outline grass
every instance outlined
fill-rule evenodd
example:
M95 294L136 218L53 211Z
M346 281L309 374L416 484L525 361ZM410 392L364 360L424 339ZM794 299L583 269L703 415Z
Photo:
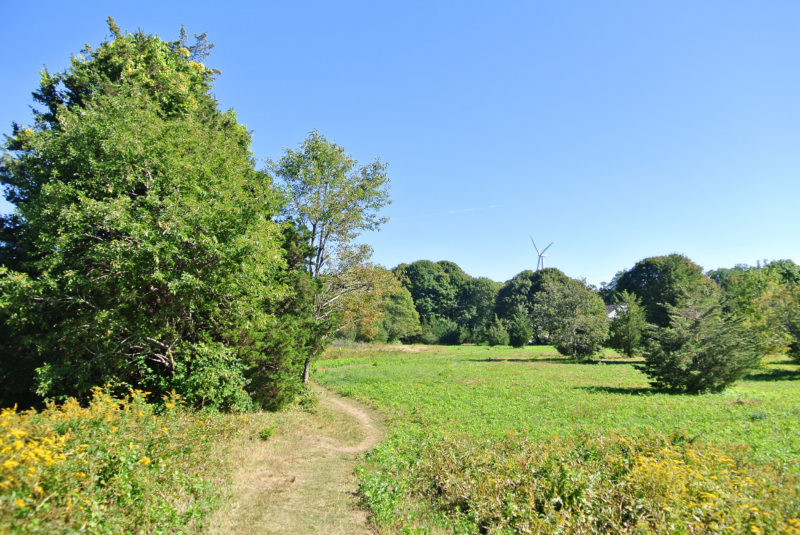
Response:
M768 510L773 520L753 520L743 512L727 524L691 509L693 491L663 488L660 492L675 492L671 505L679 510L669 525L692 532L695 528L683 517L700 516L702 529L714 532L710 526L754 533L761 529L792 530L800 491L795 477L800 471L800 435L797 422L800 415L800 371L787 360L774 360L722 393L706 395L679 395L655 392L631 361L608 352L598 363L581 363L562 358L550 347L522 348L465 346L445 348L421 348L413 352L366 347L336 348L332 359L318 361L316 375L318 382L373 405L390 415L395 432L362 469L362 489L379 525L387 532L467 532L471 529L526 532L507 518L479 519L480 497L447 505L450 490L435 483L438 471L480 471L467 460L484 451L498 452L484 461L495 468L483 474L488 481L503 471L496 466L521 462L519 455L502 452L527 450L522 445L536 444L560 459L572 459L573 452L599 442L625 462L614 493L642 493L633 481L625 480L648 462L672 464L675 470L705 470L692 465L689 445L701 445L706 459L734 453L738 469L757 480L759 473L789 486L783 499L766 488L748 490L754 496L743 496L742 486L719 465L705 477L729 477L729 488L697 491ZM456 467L438 457L442 450L464 458ZM619 440L640 441L623 456ZM654 531L665 519L635 529ZM581 462L563 461L581 474ZM550 532L540 526L530 532ZM629 498L620 494L617 505ZM584 482L591 491L594 483ZM718 506L734 508L727 502ZM628 521L631 531L637 525Z

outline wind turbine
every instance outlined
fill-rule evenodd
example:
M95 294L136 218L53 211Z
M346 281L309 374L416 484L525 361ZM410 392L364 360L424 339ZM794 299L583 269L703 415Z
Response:
M542 250L540 252L538 248L535 243L531 235L531 241L538 255L538 259L537 266L536 270L543 269L545 268L545 263L546 251L549 247L553 245L553 241Z

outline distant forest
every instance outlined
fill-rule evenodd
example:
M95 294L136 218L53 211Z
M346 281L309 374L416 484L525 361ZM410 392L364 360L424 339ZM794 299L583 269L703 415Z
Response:
M469 276L455 262L422 260L396 266L391 271L400 284L400 289L384 298L383 315L377 325L363 326L353 325L341 332L340 336L360 341L396 341L435 344L502 344L512 342L516 345L552 342L552 321L548 323L548 308L558 308L559 300L571 299L562 313L561 321L567 321L571 315L581 315L585 324L595 315L611 320L610 316L624 315L629 309L631 300L642 308L646 325L667 326L669 322L669 307L675 307L688 297L705 294L718 301L724 312L740 321L743 326L757 331L763 350L798 353L798 291L800 280L800 266L790 260L765 261L756 266L741 265L707 272L684 256L673 254L643 259L629 270L618 272L610 283L597 288L581 280L572 279L556 268L523 271L504 283ZM596 327L599 343L625 348L617 333L605 331Z

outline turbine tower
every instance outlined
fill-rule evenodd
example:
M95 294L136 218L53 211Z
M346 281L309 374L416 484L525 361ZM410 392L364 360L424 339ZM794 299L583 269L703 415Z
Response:
M531 235L531 241L538 255L538 260L536 270L543 269L545 268L545 263L546 251L549 247L553 245L553 241L542 250L540 252L538 248L535 243Z

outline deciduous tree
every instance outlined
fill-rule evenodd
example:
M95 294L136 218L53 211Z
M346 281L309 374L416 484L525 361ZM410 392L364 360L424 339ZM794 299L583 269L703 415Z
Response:
M547 336L549 342L562 354L576 358L586 358L592 356L601 346L608 336L608 323L603 301L598 295L590 291L582 282L573 279L559 280L555 279L544 282L542 291L536 294L533 313L534 325L538 325Z
M378 229L386 220L377 214L389 201L386 166L378 159L362 167L338 145L329 141L317 131L312 131L297 150L288 149L278 162L270 162L271 171L284 184L289 200L285 210L288 217L305 231L309 253L306 262L307 272L320 283L313 307L315 320L334 326L336 317L344 318L356 295L366 297L374 293L369 279L358 278L359 270L364 270L371 253L370 246L355 243L358 236L365 231ZM311 358L310 354L306 359L302 376L303 382L307 383Z
M636 294L641 301L641 305L645 311L648 322L661 326L667 326L669 319L666 305L676 305L678 301L686 292L699 294L716 288L714 282L702 272L702 268L681 255L673 254L667 256L651 257L637 262L635 266L618 277L614 288L617 292L626 291Z

